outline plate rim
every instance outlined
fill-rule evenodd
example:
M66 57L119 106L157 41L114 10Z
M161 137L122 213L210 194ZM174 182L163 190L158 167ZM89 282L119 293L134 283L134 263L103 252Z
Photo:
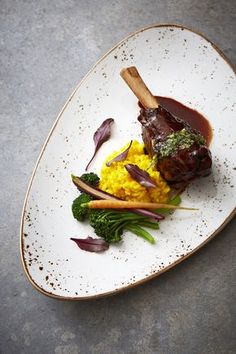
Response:
M236 76L236 69L229 59L226 56L223 51L203 34L197 30L186 26L174 23L161 23L159 24L154 24L143 27L130 33L107 51L91 68L76 86L63 106L56 118L44 142L40 151L29 180L23 204L20 222L20 258L23 269L27 278L33 287L43 294L47 296L58 300L75 301L91 300L114 295L142 284L164 273L192 255L209 242L231 221L236 214L236 206L226 218L222 224L203 242L193 250L184 256L179 258L173 263L151 275L132 284L121 287L120 288L94 295L84 296L61 296L45 290L34 281L26 265L24 254L23 242L24 218L26 206L35 175L40 161L47 145L63 113L78 89L97 66L103 60L122 43L132 37L149 29L163 27L172 27L185 29L201 37L211 44L212 46L229 66L233 71Z

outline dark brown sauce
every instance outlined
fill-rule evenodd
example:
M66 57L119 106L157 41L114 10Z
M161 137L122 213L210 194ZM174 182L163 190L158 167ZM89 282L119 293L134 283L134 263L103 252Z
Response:
M178 117L184 120L190 124L192 128L198 131L202 134L206 141L208 146L209 146L212 138L212 129L210 124L206 118L201 114L197 111L190 108L175 100L171 98L166 97L156 96L156 97L158 101L164 108L177 117ZM141 107L141 105L139 102L139 106Z

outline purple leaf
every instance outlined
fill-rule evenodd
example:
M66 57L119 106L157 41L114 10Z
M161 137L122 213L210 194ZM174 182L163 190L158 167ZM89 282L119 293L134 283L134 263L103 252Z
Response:
M90 252L102 252L108 249L109 248L109 244L102 239L95 239L91 237L87 237L86 239L70 238L72 241L76 242L76 243L80 249Z
M125 160L127 156L132 144L132 139L128 147L121 153L115 157L111 160L107 162L106 161L106 166L108 167L114 162L121 161Z
M110 138L111 134L111 126L114 122L114 119L112 118L107 118L96 131L94 134L93 138L95 146L95 150L93 155L89 162L88 163L85 170L87 171L88 168L90 164L94 158L97 152L104 142L105 142Z
M155 188L156 186L156 185L148 173L144 170L140 169L137 165L133 164L126 164L125 167L128 172L132 178L144 187L149 188Z

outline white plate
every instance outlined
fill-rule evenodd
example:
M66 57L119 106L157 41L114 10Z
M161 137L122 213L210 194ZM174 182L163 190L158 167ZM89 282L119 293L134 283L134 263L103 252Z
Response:
M143 29L127 37L106 54L93 68L78 86L61 111L47 139L39 158L28 189L23 210L21 232L21 254L26 275L34 286L43 293L52 297L68 299L83 299L113 293L140 283L157 275L173 266L193 253L218 233L233 216L235 205L235 135L236 81L234 71L223 55L214 45L201 35L182 27L174 25L158 25ZM192 213L179 211L161 223L160 231L153 232L158 242L154 246L127 232L122 243L101 254L90 253L81 250L69 238L94 236L91 228L74 220L71 213L71 203L78 194L71 182L70 173L79 175L84 172L84 168L93 152L93 133L105 118L114 117L116 124L113 130L112 139L103 145L90 169L98 173L105 155L134 138L141 141L140 126L136 119L138 113L137 100L119 76L120 69L134 64L153 93L174 98L205 115L213 127L213 137L211 148L214 164L213 173L210 177L195 181L183 195L183 204L199 208L199 212Z

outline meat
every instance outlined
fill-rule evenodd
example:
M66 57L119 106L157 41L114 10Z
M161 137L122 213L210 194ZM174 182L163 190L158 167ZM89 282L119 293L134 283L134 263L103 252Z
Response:
M192 129L188 123L181 119L174 116L161 106L159 105L157 108L141 109L138 119L142 126L142 137L147 151L155 160L156 165L163 177L169 184L176 185L183 183L187 183L197 177L210 175L212 164L211 154L202 135L198 132Z
M191 180L197 177L210 175L212 164L211 154L203 137L199 132L191 128L191 126L183 120L174 116L164 108L162 106L148 88L141 77L136 67L132 66L127 68L122 69L120 75L131 89L138 99L144 108L142 108L138 119L142 125L142 136L147 152L154 158L157 168L168 183L175 187L180 188Z

